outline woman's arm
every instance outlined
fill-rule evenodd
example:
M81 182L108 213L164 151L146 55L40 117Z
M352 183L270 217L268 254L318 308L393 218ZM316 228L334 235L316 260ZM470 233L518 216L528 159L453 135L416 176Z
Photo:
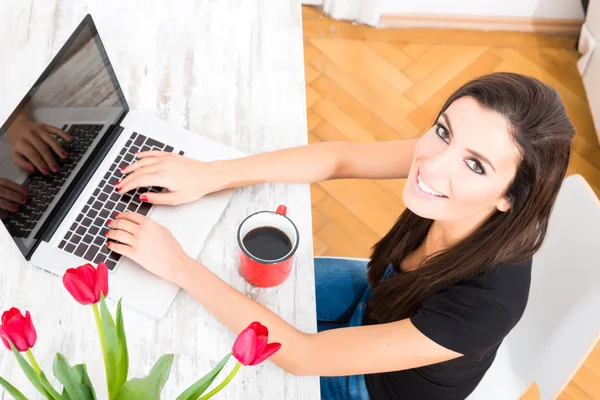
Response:
M148 193L145 198L149 203L176 205L193 201L213 192L268 182L313 183L332 179L353 178L383 179L396 178L407 178L417 140L403 140L377 143L326 142L280 150L237 159L212 162L204 162L168 153L155 151L144 152L137 155L138 161L123 169L122 173L126 175L117 185L120 192L125 193L137 188L147 186L157 186L167 188L169 192L161 193Z
M408 318L394 323L337 329L314 334L309 334L299 331L273 312L239 292L233 288L195 260L187 259L172 279L236 334L240 332L253 321L259 321L270 329L269 340L282 343L282 349L271 358L279 367L295 375L335 376L384 372L414 368L444 361L462 356L435 343L415 328Z
M224 178L222 189L246 186L253 184L268 182L313 183L334 179L356 178L373 179L383 179L406 178L411 165L414 151L418 139L370 143L328 142L314 144L265 153L238 159L218 162L215 166L216 173Z

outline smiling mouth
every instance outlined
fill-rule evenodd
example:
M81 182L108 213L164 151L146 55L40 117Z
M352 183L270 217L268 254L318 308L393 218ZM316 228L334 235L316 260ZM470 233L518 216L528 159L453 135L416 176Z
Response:
M445 195L434 190L425 184L425 183L422 179L421 174L419 169L418 172L416 179L417 184L418 188L422 190L423 192L432 196L438 197L441 198L447 198L449 197Z

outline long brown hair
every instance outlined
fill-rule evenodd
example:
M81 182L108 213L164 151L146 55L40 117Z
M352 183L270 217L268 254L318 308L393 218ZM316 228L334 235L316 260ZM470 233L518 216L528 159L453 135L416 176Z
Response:
M559 96L555 90L534 78L512 73L495 73L477 78L467 83L451 95L443 106L437 118L456 100L465 96L473 97L482 107L500 114L507 120L514 142L520 150L521 159L515 176L504 194L512 206L507 212L496 211L471 234L451 247L427 257L418 268L412 271L395 274L384 280L380 279L390 263L398 270L402 260L423 243L433 220L423 218L406 209L389 232L375 245L368 268L368 277L373 287L373 297L370 304L370 318L378 322L390 322L411 317L425 299L451 285L474 276L499 263L516 264L529 260L541 245L544 239L550 214L568 166L574 130Z

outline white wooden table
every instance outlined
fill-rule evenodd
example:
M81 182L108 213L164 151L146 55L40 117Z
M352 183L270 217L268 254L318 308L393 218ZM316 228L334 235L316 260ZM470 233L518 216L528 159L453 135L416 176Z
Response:
M217 1L109 0L1 0L0 5L0 118L3 122L88 11L93 16L131 108L151 110L165 119L250 154L307 144L300 1L222 0ZM316 331L309 185L268 184L238 190L198 259L236 288L273 310L294 326L306 332ZM0 311L14 306L31 311L38 334L38 341L33 352L48 375L52 375L52 361L56 351L63 352L72 363L86 362L100 398L105 398L103 361L91 308L78 305L66 294L60 279L25 262L4 228L0 223ZM124 313L130 356L130 377L145 376L161 354L172 353L176 356L170 378L163 392L163 399L173 399L185 388L206 372L229 351L235 337L187 294L180 292L166 317L155 321L126 308ZM255 289L244 282L237 271L236 227L248 213L262 209L274 209L280 202L288 205L290 217L298 224L301 240L293 273L285 283L274 289ZM229 386L215 398L230 399L317 399L320 395L318 377L293 377L268 362L256 367L243 369ZM0 374L18 387L30 398L35 398L35 393L11 354L2 347L0 351ZM4 392L0 398L10 398Z

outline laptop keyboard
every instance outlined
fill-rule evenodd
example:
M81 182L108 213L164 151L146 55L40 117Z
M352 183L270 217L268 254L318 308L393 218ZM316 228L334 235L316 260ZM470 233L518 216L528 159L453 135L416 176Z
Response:
M117 213L126 212L136 212L142 215L146 216L153 205L140 201L140 195L147 192L160 193L164 188L155 187L141 188L121 195L114 185L124 177L119 169L129 165L135 160L135 153L152 150L173 152L174 148L140 134L134 132L112 164L61 242L59 248L94 263L104 262L110 271L115 268L120 258L119 254L112 252L106 244L108 240L104 234L108 230L107 222L114 219ZM180 155L185 154L181 150Z
M64 160L57 158L58 172L47 175L37 172L29 175L22 185L27 188L31 194L31 198L15 212L11 216L6 222L6 227L14 238L27 238L38 223L52 201L73 171L88 148L99 132L103 129L103 125L87 125L71 125L67 132L74 139L69 143L58 137L58 141L69 156ZM66 124L62 129L67 129Z

